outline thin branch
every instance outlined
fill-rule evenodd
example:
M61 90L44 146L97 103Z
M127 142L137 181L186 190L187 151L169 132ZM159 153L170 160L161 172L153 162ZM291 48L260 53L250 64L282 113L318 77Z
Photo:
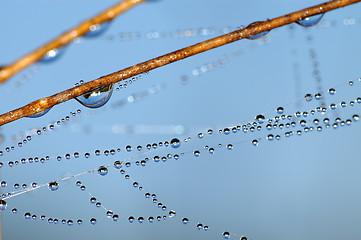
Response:
M0 84L6 81L12 76L18 72L41 59L48 51L64 46L72 42L76 38L82 36L90 31L91 26L104 23L110 21L118 15L141 3L147 0L124 0L107 9L96 16L87 20L70 30L64 33L58 37L48 43L44 45L24 56L12 63L0 69Z
M52 107L58 104L69 100L96 89L100 87L112 84L131 77L180 60L206 51L241 39L251 37L263 32L266 32L279 27L296 22L304 18L320 14L339 8L355 3L360 2L361 0L334 0L285 15L270 20L254 23L245 28L202 42L196 44L152 59L102 77L92 81L56 94L49 97L37 100L22 107L4 114L0 116L0 126L24 117L36 114Z

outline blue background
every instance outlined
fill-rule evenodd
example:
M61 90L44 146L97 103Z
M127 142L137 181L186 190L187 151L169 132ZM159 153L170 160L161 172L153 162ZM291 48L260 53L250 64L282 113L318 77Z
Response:
M8 208L1 213L3 239L77 239L81 238L166 239L222 239L223 231L229 231L233 240L243 235L256 240L269 239L358 239L361 234L361 215L359 123L333 129L316 130L287 138L284 130L266 130L264 124L259 132L222 134L218 129L252 122L257 114L264 113L266 118L274 117L276 108L283 105L286 114L314 109L319 103L315 100L306 103L303 98L305 94L318 92L310 50L314 49L318 63L326 104L353 101L360 93L360 66L361 4L356 4L326 14L319 24L311 28L304 28L295 24L271 31L266 37L259 40L242 40L152 71L127 87L114 92L108 104L97 110L84 108L75 99L56 106L46 115L37 119L24 118L1 127L2 151L8 146L16 146L14 150L4 154L0 159L4 163L24 158L50 156L50 161L2 168L0 177L8 184L1 192L14 191L13 184L46 183L131 157L132 166L124 170L146 190L140 192L113 167L104 178L93 172L78 178L103 205L121 217L117 223L107 218L104 209L98 209L89 202L90 195L75 186L75 179L60 182L58 191L52 192L45 187L7 200ZM33 101L72 87L81 80L88 81L163 54L219 35L232 29L257 21L275 17L316 4L322 1L298 1L166 0L141 4L115 19L105 33L97 38L80 39L66 47L64 55L52 63L35 65L21 72L0 87L0 112L4 113ZM2 0L0 10L2 28L0 64L9 63L91 16L116 3L114 0L96 1L36 1ZM360 105L343 109L328 110L326 115L319 114L305 118L311 127L313 118L348 119L360 112ZM153 152L142 150L147 155L139 156L135 146L169 140L176 137L182 140L181 147L177 149L162 147ZM128 223L127 216L144 217L167 214L171 208L177 212L176 218L154 223ZM184 152L180 159L156 163L150 161L146 167L136 166L133 161ZM57 127L38 136L31 130L42 128L63 118L80 108L83 112ZM51 224L38 218L43 215L60 219L84 220L82 225L67 226ZM157 198L169 208L165 213L143 196L146 191L157 194ZM113 156L94 156L94 150L122 149ZM225 64L214 68L197 75L198 68L221 61ZM20 148L15 145L31 132L33 139ZM267 141L266 137L269 133L282 135L280 140ZM65 160L64 154L78 152L82 157ZM24 220L24 212L38 215L37 220ZM198 223L210 226L208 231L195 229ZM326 90L332 87L336 87L336 95L330 96ZM251 140L261 138L259 147L252 146ZM216 148L212 155L205 149L205 145ZM89 225L89 218L97 218L97 225ZM185 216L191 221L186 226L180 221ZM133 146L133 151L128 153L124 150L127 145ZM201 155L197 158L191 153L201 149ZM208 128L215 130L211 137L206 134ZM229 142L235 147L231 150L224 148ZM193 36L183 36L186 30L193 32ZM88 160L83 157L86 151L92 154ZM201 132L206 135L202 140L196 136ZM353 87L347 85L349 80L356 81ZM11 214L12 208L18 208L18 214ZM55 160L57 155L64 156L62 161ZM190 135L191 141L183 142Z

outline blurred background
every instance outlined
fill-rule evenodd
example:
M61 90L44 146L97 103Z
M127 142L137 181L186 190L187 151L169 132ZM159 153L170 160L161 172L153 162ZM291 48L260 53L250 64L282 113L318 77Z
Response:
M58 191L50 191L46 186L6 200L8 206L1 214L3 239L77 239L81 238L168 239L223 239L222 232L229 231L231 239L238 239L243 235L255 240L354 239L360 236L361 211L359 135L361 128L356 115L360 113L360 105L356 100L361 89L359 59L361 50L358 46L361 35L361 3L324 14L319 24L308 28L295 24L276 29L256 40L242 40L163 67L115 85L109 102L101 108L89 109L72 100L54 107L41 118L24 118L0 128L1 170L2 194L32 188L32 183L45 184L91 170L96 171L60 182ZM79 38L65 48L53 62L37 63L21 72L0 87L0 112L4 113L40 98L48 96L72 87L81 80L85 82L152 58L231 31L256 21L272 18L323 2L300 0L259 0L249 1L221 0L165 0L147 2L135 7L113 20L100 36ZM84 20L115 4L115 0L42 1L2 0L0 10L2 28L0 65L6 65ZM105 177L96 172L100 166L112 165L116 161L124 161L121 170L110 166ZM266 119L259 130L250 126L260 113ZM283 114L292 116L277 123L273 120L267 131L267 119ZM164 145L175 137L181 141L179 148ZM118 221L108 218L105 208L120 216ZM93 195L104 207L98 208L89 201ZM319 106L325 107L327 112L310 114ZM157 202L144 197L147 192L156 195ZM75 182L80 181L87 188L83 192ZM74 225L62 224L63 220L73 220ZM196 228L198 224L209 226L208 230ZM169 217L169 210L176 211L176 217ZM24 219L27 212L37 219ZM140 163L146 158L150 159L143 168ZM330 88L337 90L333 96L327 92ZM58 223L48 223L49 218L58 219ZM305 94L312 94L312 100L306 101ZM153 160L155 156L166 157L157 162ZM167 206L166 211L159 208L158 203ZM134 216L135 222L129 223L128 216ZM323 96L317 101L315 94L320 92ZM277 107L283 107L284 113L276 112ZM92 218L96 219L96 225L89 224ZM155 219L153 223L147 222L150 216ZM139 216L145 219L143 223L138 223ZM182 218L190 221L183 225ZM44 164L39 161L48 156Z

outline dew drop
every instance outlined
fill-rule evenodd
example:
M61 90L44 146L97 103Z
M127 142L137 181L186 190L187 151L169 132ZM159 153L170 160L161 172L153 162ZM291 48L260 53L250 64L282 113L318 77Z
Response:
M0 200L0 211L1 211L5 210L7 206L7 202L3 200Z
M106 21L101 24L96 24L92 25L89 27L89 31L85 34L83 36L88 38L97 37L104 33L109 27L110 25L110 21Z
M31 218L31 214L28 212L24 214L25 219L30 219Z
M173 210L172 209L169 213L169 217L172 218L176 216L176 212Z
M199 223L197 225L197 229L200 230L204 229L203 228L203 224Z
M91 218L93 219L90 219L90 223L93 225L95 225L97 221L95 218Z
M173 138L170 143L173 148L178 148L180 145L181 144L179 139L177 138Z
M40 117L44 115L50 111L50 107L49 109L47 109L39 113L37 113L33 115L28 116L28 118L36 118ZM40 135L39 132L38 135ZM41 134L41 131L40 132Z
M183 218L182 220L183 224L187 224L189 222L188 218Z
M102 166L98 168L98 174L101 176L105 176L108 172L108 171L107 167L103 166Z
M269 33L269 31L265 31L265 32L258 33L258 34L247 37L247 39L253 40L258 39L263 37ZM255 22L254 22L248 25L247 27L248 27L261 22L262 21L257 21Z
M284 112L284 108L282 107L278 107L276 110L277 113L279 114L283 114Z
M259 143L258 140L254 139L253 141L252 139L252 145L257 146L258 146Z
M307 17L296 22L298 24L304 27L308 27L316 25L322 18L324 14L323 12L322 14L314 15L316 16Z
M330 95L334 95L336 92L337 91L333 88L330 88L328 91L328 92Z
M129 216L131 217L128 217L128 221L131 223L135 222L133 221L135 220L133 216Z
M305 97L304 97L307 102L308 102L312 101L313 97L312 94L306 94Z
M193 153L195 157L199 157L200 155L200 151L197 150L193 152Z
M51 182L48 184L49 189L52 191L56 191L59 187L58 183L55 181Z
M59 58L64 52L64 48L55 48L50 50L37 62L44 63L49 63Z
M113 90L113 84L98 88L93 91L86 93L76 98L76 100L86 107L93 108L97 108L101 107L106 104L109 100L112 94Z
M230 238L230 233L228 232L224 232L223 234L223 238L228 239Z
M260 114L256 116L255 119L259 124L262 124L265 120L265 119L264 115Z
M122 166L122 162L118 161L116 161L114 162L114 166L116 169L120 169Z
M356 115L352 115L354 116L352 117L354 121L359 121L360 118L359 115L355 114Z

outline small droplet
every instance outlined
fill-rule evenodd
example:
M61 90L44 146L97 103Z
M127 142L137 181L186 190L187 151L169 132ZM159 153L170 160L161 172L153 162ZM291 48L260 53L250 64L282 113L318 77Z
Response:
M360 118L359 115L355 114L356 115L352 115L354 116L352 117L354 121L359 121Z
M64 52L64 48L55 48L50 50L37 62L44 63L49 63L59 58Z
M189 222L188 218L183 218L182 220L183 224L187 224Z
M193 153L195 157L199 157L200 155L200 151L197 150L193 152Z
M322 18L324 14L323 12L322 14L320 14L313 16L307 17L296 22L298 24L304 27L308 27L316 25Z
M330 88L328 91L328 92L330 95L334 95L336 92L337 91L333 88Z
M305 97L304 97L307 102L308 102L312 101L313 97L312 94L306 94Z
M284 112L284 108L282 107L278 107L276 110L277 113L279 114L283 114Z
M97 37L104 33L109 27L110 25L110 21L106 21L101 24L96 24L92 25L89 27L89 31L85 34L82 36L91 38L93 37Z
M264 115L260 114L256 116L255 119L259 124L262 124L265 120L265 119Z
M131 217L128 217L128 221L131 223L135 222L134 221L134 217L133 216L129 216Z
M33 115L28 116L28 118L36 118L40 117L44 115L50 111L50 107L49 109L47 109L39 113L37 113ZM38 135L40 135L39 133Z
M176 212L173 210L172 209L169 213L169 217L172 218L176 216Z
M59 187L58 183L55 181L51 182L48 184L49 189L52 191L56 191Z
M107 167L103 166L102 166L98 168L98 174L101 176L105 176L108 172L108 171Z
M180 145L181 144L179 139L175 138L173 138L170 143L172 144L170 145L174 148L178 148Z
M265 35L269 33L269 31L265 31L265 32L258 33L258 34L247 37L247 39L253 40L258 39L265 36ZM254 22L248 25L247 27L254 25L254 24L261 23L261 21L258 21Z
M76 100L86 107L93 108L97 108L101 107L106 104L109 100L112 94L113 90L113 84L112 84L102 87L101 87L90 92L84 94L76 98Z
M230 233L228 232L224 232L223 234L223 238L228 239L230 238Z
M203 224L199 223L197 225L197 229L199 230L203 230Z
M95 225L97 221L95 218L91 218L93 219L90 219L90 223L93 225Z
M2 200L0 200L0 211L2 211L6 209L7 205L6 201Z
M259 143L258 140L254 139L253 141L252 139L252 145L257 146L258 146Z

